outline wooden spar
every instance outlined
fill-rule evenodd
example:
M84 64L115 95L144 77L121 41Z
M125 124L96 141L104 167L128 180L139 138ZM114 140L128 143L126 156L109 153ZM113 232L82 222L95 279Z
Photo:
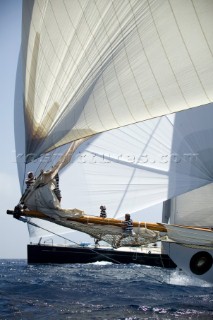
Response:
M93 216L84 215L79 217L71 217L73 216L68 217L67 215L63 218L68 221L72 221L81 223L86 224L90 223L90 224L111 225L118 226L116 227L121 227L123 220L120 220L112 218L104 218ZM55 219L42 213L42 212L30 210L31 211L25 210L21 211L20 211L19 215L22 216L33 218L37 218L54 222ZM153 223L139 222L133 221L133 227L141 227L146 228L152 230L163 232L167 232L166 228L162 225L161 224ZM14 214L14 211L12 211L8 210L7 213L10 214Z
M78 222L84 224L90 224L109 225L118 226L116 227L121 227L123 220L116 219L112 218L100 218L102 217L84 215L79 217L70 216L70 217L66 215L64 219L68 221ZM16 217L23 216L31 218L36 218L49 221L55 223L55 221L54 217L51 217L44 214L42 212L30 210L22 210L16 214L16 212L11 210L7 210L7 214L13 215ZM137 228L138 227L146 228L151 230L163 232L167 232L167 229L163 224L159 223L155 223L139 222L133 221L133 227ZM181 227L187 229L194 229L207 231L212 232L212 230L208 228L192 226L187 226L175 225L173 226Z

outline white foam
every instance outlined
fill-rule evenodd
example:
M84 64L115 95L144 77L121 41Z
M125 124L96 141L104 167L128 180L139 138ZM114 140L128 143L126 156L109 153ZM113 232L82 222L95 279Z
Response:
M177 270L170 270L168 276L167 280L165 282L169 284L184 286L188 286L207 287L213 287L213 284L209 283L205 281L192 276L186 275L183 271Z
M97 265L112 265L113 263L112 262L104 261L98 261L90 264Z

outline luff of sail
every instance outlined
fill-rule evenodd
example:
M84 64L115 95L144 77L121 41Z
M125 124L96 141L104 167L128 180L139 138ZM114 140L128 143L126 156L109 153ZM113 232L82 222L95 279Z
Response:
M35 159L42 153L74 140L158 116L210 103L213 99L213 65L212 56L213 48L212 35L213 23L212 19L213 5L212 1L154 1L136 1L132 0L112 1L105 0L101 1L30 1L24 0L23 5L23 40L25 75L25 94L24 98L26 127L26 154L32 154Z

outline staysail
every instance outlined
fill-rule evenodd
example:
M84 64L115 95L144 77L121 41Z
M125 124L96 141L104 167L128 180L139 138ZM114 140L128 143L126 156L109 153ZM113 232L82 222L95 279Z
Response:
M167 1L70 1L24 1L23 2L23 28L22 39L24 98L23 106L25 123L25 161L31 165L31 161L52 150L82 138L92 137L76 151L98 159L104 154L104 164L111 162L105 171L103 165L86 164L77 164L77 153L72 156L73 163L64 173L72 186L75 185L73 170L84 168L85 185L81 183L79 195L83 195L84 210L91 212L111 195L109 211L114 217L125 211L132 212L209 183L209 178L204 173L202 160L193 166L193 171L189 172L190 164L184 163L179 151L193 154L206 147L195 143L196 134L191 145L185 131L180 126L177 130L176 139L176 149L172 149L173 136L175 132L175 114L167 117L159 118L160 116L195 107L211 109L213 72L212 54L213 48L211 32L213 25L212 17L213 3L206 1L199 2ZM54 163L45 164L41 162L37 165L38 171L43 166L48 170ZM147 156L156 159L161 155L162 164L158 161L151 163ZM171 164L178 159L174 151L181 157L181 165ZM72 198L69 207L75 208L76 199ZM187 139L183 149L179 148L183 139ZM140 122L153 118L144 125Z

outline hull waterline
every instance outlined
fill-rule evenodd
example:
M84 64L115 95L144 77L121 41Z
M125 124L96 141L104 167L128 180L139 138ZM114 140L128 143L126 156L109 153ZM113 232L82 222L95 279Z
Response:
M126 263L124 264L132 263L144 265L151 266L166 268L176 268L175 263L171 260L167 254L158 253L150 248L145 252L132 248L130 250L123 248L125 249L102 248L74 246L67 246L45 245L31 244L27 246L28 256L28 264L44 264L48 263L55 264L63 264L86 263L93 263L99 261L105 261L119 264L120 263Z
M192 276L208 282L213 284L213 247L208 247L193 245L190 246L185 244L181 244L171 241L162 241L163 253L168 254L178 267L182 269L185 273Z

